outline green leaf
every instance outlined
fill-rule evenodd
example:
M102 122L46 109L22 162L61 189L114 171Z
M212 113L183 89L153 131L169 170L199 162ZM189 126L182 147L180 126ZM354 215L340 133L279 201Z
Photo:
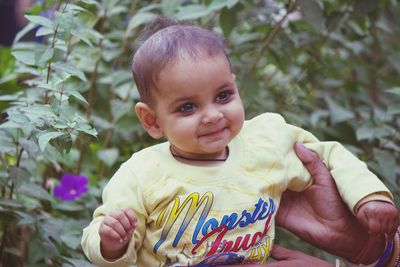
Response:
M88 124L82 123L80 123L77 127L76 129L79 131L81 131L86 133L95 137L97 136L97 131L93 127Z
M354 11L353 11L357 16L362 17L366 16L369 13L379 8L379 1L373 0L356 0L354 1L354 5L353 7Z
M75 98L86 104L88 104L88 103L84 97L77 91L73 90L70 91L70 90L64 92L66 93L66 94L74 96Z
M64 259L71 264L72 264L72 267L94 267L97 265L94 265L87 261L83 260L73 259L74 258L61 257Z
M97 155L101 161L107 165L109 167L110 167L115 163L118 158L119 154L119 150L116 148L111 148L107 149L101 150L97 152Z
M28 140L24 138L20 138L19 141L19 142L24 149L29 155L33 157L37 156L39 152L39 148L36 142L32 141L33 140Z
M356 130L356 137L358 141L365 140L372 140L374 137L374 130L367 126L361 126L363 127L358 127Z
M329 109L330 113L330 116L332 124L336 124L350 119L354 118L354 113L338 105L334 102L328 98L329 99L326 99Z
M127 7L121 6L115 5L117 6L115 6L111 9L107 15L111 17L112 16L119 15L117 14L123 13L127 11L126 8Z
M32 31L33 29L37 27L34 23L30 23L28 24L21 30L17 33L15 39L14 38L14 43L16 43L20 41L22 37L23 37L28 33Z
M71 30L71 34L75 36L76 37L81 40L88 45L88 46L93 47L93 44L92 43L86 35L80 30Z
M55 209L63 211L73 212L77 211L81 211L86 209L87 208L75 202L63 202L59 204L57 204L55 205Z
M22 167L12 166L9 170L9 175L10 177L14 183L15 187L18 189L22 184L23 183L28 181L31 176L31 175L28 170L24 167Z
M324 16L322 7L320 2L315 0L300 0L299 5L300 3L300 11L304 19L313 27L315 31L322 34L326 32L325 20L325 16Z
M0 129L17 129L21 128L21 125L12 121L6 121L6 122L1 124L0 127Z
M79 0L82 2L86 3L90 5L98 5L99 3L95 0Z
M67 62L65 63L60 62L56 62L52 65L55 70L61 73L61 72L65 72L73 76L77 77L81 80L85 82L87 81L87 80L83 71L76 66L72 64Z
M162 0L161 6L163 14L167 16L173 16L175 12L181 4L182 2L182 0Z
M41 151L44 151L47 145L50 140L58 137L64 135L64 133L60 132L47 132L40 134L38 140L39 147Z
M381 150L374 148L373 151L374 157L379 167L380 171L386 179L393 181L391 182L395 182L395 175L396 159L392 157L394 156L392 154L387 151Z
M188 5L179 7L178 11L175 15L175 17L179 20L191 20L203 17L208 15L212 13L212 9L211 11L207 6L202 5L192 4L193 5Z
M51 28L40 27L37 31L35 35L37 37L45 36L54 34L54 30L55 29Z
M152 20L155 16L155 14L148 12L141 12L136 14L130 19L126 32L128 33L140 25L147 23Z
M39 60L39 65L43 65L47 63L53 56L54 52L54 48L50 47L48 47L42 55Z
M53 28L54 26L53 22L47 18L42 16L29 15L25 15L25 19L26 18L33 23L37 25L40 25L47 28Z
M71 14L75 15L79 13L85 12L89 12L88 11L80 6L73 4L69 3L66 7L65 12L67 12Z
M111 101L111 110L113 117L113 121L115 122L125 115L131 113L133 108L132 103L131 101L123 101L116 99L115 99Z
M31 183L24 183L19 187L18 192L24 194L24 196L28 196L36 199L43 200L52 201L53 199L49 193L41 187L35 184Z
M35 218L30 215L29 213L18 211L14 211L20 218L18 222L18 226L19 225L34 224L36 222Z
M209 9L213 11L219 10L224 8L227 7L227 2L229 1L225 0L215 0L211 2L208 6Z
M21 208L23 207L23 203L22 205L21 203L16 201L17 200L12 200L0 198L0 206L4 206L12 208Z
M18 95L14 94L15 95L1 95L0 97L0 101L14 101L18 99Z
M236 12L226 8L224 8L221 13L220 16L220 24L224 34L224 36L228 37L236 25Z
M80 247L81 239L81 232L79 231L68 231L67 233L63 233L61 236L61 238L62 242L66 244L66 246L72 249L78 249L76 248Z
M385 90L387 92L400 96L400 87L395 87Z
M37 55L34 51L20 50L15 50L10 53L15 57L15 58L25 64L30 65L36 65L38 61L37 56Z
M228 0L227 3L227 7L230 8L234 6L241 1L239 0Z

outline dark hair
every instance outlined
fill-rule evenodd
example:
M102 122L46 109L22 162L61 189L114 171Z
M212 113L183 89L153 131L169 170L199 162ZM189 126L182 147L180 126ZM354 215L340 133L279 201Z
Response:
M134 79L136 83L141 99L145 103L152 104L152 97L153 91L157 89L156 84L160 73L166 65L174 62L182 51L194 58L201 55L213 56L222 53L226 55L225 50L225 41L223 37L215 32L185 23L178 22L165 17L159 16L150 23L143 31L138 44L138 48L133 58L131 65Z

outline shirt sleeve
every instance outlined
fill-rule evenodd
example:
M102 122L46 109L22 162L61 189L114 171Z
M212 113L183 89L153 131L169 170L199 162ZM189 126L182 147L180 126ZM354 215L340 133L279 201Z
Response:
M81 243L83 250L90 261L98 266L112 267L117 266L130 266L136 262L137 256L137 251L140 249L145 233L147 213L145 208L141 190L137 178L129 168L127 163L124 163L114 175L106 186L103 191L103 204L95 210L92 222L84 229ZM124 208L131 208L136 214L138 221L138 225L134 232L133 236L126 252L121 258L111 261L104 258L101 253L100 248L100 242L99 229L101 221L108 212Z
M339 194L354 213L357 203L365 197L377 193L381 194L393 201L393 196L387 188L377 176L368 169L366 164L360 160L338 142L324 142L320 141L313 135L309 132L303 129L286 123L282 117L278 115L281 119L280 131L284 144L287 148L285 157L287 165L288 189L296 191L302 191L313 183L308 172L298 158L293 147L296 141L301 143L318 154L330 171L338 188Z

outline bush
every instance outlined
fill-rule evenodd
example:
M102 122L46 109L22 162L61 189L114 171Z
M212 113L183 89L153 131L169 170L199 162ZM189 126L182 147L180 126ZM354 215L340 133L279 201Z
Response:
M222 33L228 40L232 63L245 104L248 118L263 112L272 111L282 113L289 122L306 128L323 140L336 140L343 143L375 172L394 193L397 205L399 204L400 150L400 109L399 20L400 5L395 1L335 1L297 0L284 5L284 1L209 0L197 1L151 1L105 0L58 1L47 0L34 5L26 16L30 22L18 35L12 48L1 48L0 83L3 118L0 127L0 204L1 238L0 253L3 266L89 266L80 248L81 231L91 220L92 212L100 203L101 189L118 166L134 152L154 143L143 130L133 112L133 108L139 97L129 67L135 41L142 27L157 14L162 14L191 22ZM330 259L329 255L302 243L287 232L280 232L278 238L281 243ZM89 185L85 184L86 180L77 176L88 177ZM34 33L34 39L28 37Z

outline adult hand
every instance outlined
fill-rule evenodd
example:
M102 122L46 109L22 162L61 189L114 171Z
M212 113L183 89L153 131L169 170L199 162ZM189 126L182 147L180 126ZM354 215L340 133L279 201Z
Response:
M316 257L310 256L298 251L295 251L287 249L275 244L273 248L271 256L279 262L270 263L264 266L273 267L307 267L311 266L326 267L333 267L333 264L323 260Z
M287 229L309 243L335 255L342 257L353 262L368 264L377 260L384 250L385 244L385 237L381 236L369 237L368 232L358 221L343 202L337 190L336 186L328 169L319 158L317 154L309 150L299 143L295 143L295 148L296 154L306 167L314 181L313 185L306 190L302 192L285 191L282 197L276 220L277 225ZM368 253L365 252L367 248Z
M316 257L310 256L298 251L290 250L282 247L274 243L273 249L271 253L271 257L278 261L276 262L259 265L257 264L241 264L240 266L245 267L259 267L263 266L268 267L307 267L311 266L326 267L333 267L333 264ZM238 266L239 265L224 265L218 267Z

